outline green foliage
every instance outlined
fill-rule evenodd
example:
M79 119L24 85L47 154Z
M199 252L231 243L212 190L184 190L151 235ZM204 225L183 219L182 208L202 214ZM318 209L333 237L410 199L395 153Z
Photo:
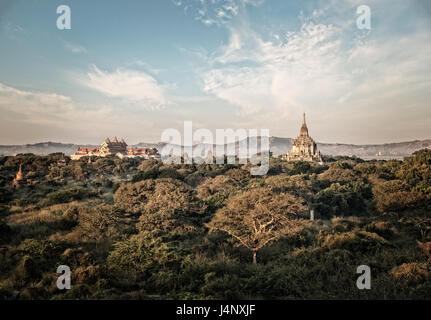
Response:
M292 233L298 232L305 223L299 220L306 210L302 199L289 194L282 194L274 195L269 188L256 188L240 194L231 198L225 207L221 208L207 226L213 231L221 231L225 232L234 238L238 244L247 248L253 253L253 260L256 264L256 253L262 248L271 242Z
M424 206L427 202L427 196L424 194L415 190L411 190L406 182L399 180L393 180L389 181L386 181L375 186L373 190L376 208L380 213L391 212L400 212Z
M418 151L414 152L412 156L405 159L397 175L401 179L405 182L416 191L426 193L431 193L431 149L425 149Z
M389 244L385 239L374 233L363 231L350 231L350 232L328 235L324 242L323 242L322 246L331 249L344 249L355 252L360 252L365 253L371 250L377 250L381 246Z
M173 248L168 244L161 241L160 238L151 238L140 236L134 236L129 239L124 241L115 243L114 248L110 253L107 259L108 267L112 273L121 275L122 276L131 276L134 278L141 278L148 277L151 273L161 269L179 268L180 258Z
M294 163L294 167L293 168L290 172L291 175L303 174L307 174L313 173L313 169L310 163L308 162L300 161L298 161Z
M124 212L117 207L106 205L101 205L89 208L81 208L79 213L78 224L75 229L75 231L81 239L96 242L96 243L106 239L114 240L119 238L124 234L127 227L123 218Z
M145 180L134 184L124 185L118 189L114 196L116 204L127 212L140 216L140 220L137 226L140 231L157 235L166 234L170 232L174 232L195 231L199 224L199 216L205 212L205 204L197 198L194 190L189 186L184 183L177 180L164 178L155 180Z
M67 203L76 200L81 200L89 196L94 195L86 189L82 187L70 187L72 188L67 188L57 191L46 194L46 199L40 201L39 206L47 206L62 203Z
M270 159L270 173L261 177L250 177L250 165L182 164L165 165L158 160L124 159L113 157L73 160L66 158L67 166L58 166L57 162L63 155L38 156L30 154L0 158L0 299L17 298L16 291L21 299L427 299L431 290L431 271L428 248L431 241L430 151L423 150L402 161L365 161L352 157L326 157L327 165ZM366 263L372 268L373 284L371 290L356 290L356 267ZM72 290L59 291L56 286L56 267L62 263L72 267ZM11 182L21 163L24 174L33 181L19 188L12 188ZM316 221L308 221L309 209L314 209ZM252 264L252 256L258 253L258 264Z
M367 213L368 201L372 196L371 189L369 185L362 182L353 182L345 185L341 185L338 183L334 183L329 187L318 192L315 197L313 205L321 216L325 218L329 218L333 216L347 216L355 214L358 215L363 215Z
M132 180L133 184L134 182L138 182L144 180L151 179L155 179L159 176L159 172L160 173L158 168L153 168L147 171L140 171L133 176Z

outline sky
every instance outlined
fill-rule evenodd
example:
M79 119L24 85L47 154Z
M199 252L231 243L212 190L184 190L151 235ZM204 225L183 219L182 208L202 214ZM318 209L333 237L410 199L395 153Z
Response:
M50 141L83 144L99 144L107 137L124 137L129 144L141 142L159 142L164 129L174 128L182 132L184 121L193 121L193 129L268 129L271 136L296 138L305 111L310 134L317 142L364 144L387 143L431 138L431 2L427 0L297 0L125 0L119 1L97 0L0 0L0 144L24 144ZM57 8L67 4L71 10L71 30L57 29ZM371 29L357 28L357 7L366 4L370 9Z

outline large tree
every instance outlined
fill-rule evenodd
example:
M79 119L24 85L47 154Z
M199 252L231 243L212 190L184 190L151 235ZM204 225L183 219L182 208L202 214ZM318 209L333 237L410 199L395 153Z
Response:
M118 189L114 196L116 205L128 212L132 214L140 216L137 226L139 231L145 233L150 233L156 236L161 236L173 232L185 233L196 229L200 224L202 214L205 212L206 206L196 197L196 193L191 187L180 181L168 178L161 179L151 179L131 184L123 185Z
M223 231L230 235L237 240L238 245L247 247L252 253L253 257L253 263L257 264L257 254L259 250L271 242L276 240L282 237L294 234L302 230L307 223L304 218L307 210L304 199L288 193L275 193L268 187L258 187L237 195L228 200L225 207L217 211L211 222L207 225L211 231Z

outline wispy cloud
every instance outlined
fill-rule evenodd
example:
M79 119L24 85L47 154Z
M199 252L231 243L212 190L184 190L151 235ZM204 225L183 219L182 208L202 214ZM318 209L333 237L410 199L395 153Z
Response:
M221 25L229 21L235 17L248 5L256 6L262 3L264 0L173 0L173 2L176 6L184 8L185 13L197 20L208 26L215 25Z
M395 35L382 28L365 33L354 28L355 16L340 13L352 11L350 6L341 8L339 1L336 9L326 7L319 10L313 10L308 17L303 13L297 18L303 23L298 30L291 30L278 34L270 40L264 35L258 34L247 22L235 27L229 25L230 37L229 43L221 47L217 55L207 58L210 62L209 69L202 73L203 90L235 106L245 124L262 126L270 122L275 131L282 130L286 125L286 120L311 109L318 118L339 121L349 113L355 114L354 118L366 122L369 129L382 130L378 123L382 118L382 112L400 116L394 121L401 122L403 115L408 115L412 101L416 101L415 106L425 112L430 94L428 89L431 84L431 66L429 58L431 54L431 34L420 27L411 26L409 32ZM404 4L397 5L384 2L401 16ZM369 114L378 114L374 119L366 120ZM386 132L396 138L394 131ZM377 13L379 7L373 7ZM332 133L327 129L328 136Z
M157 141L158 131L154 121L149 121L151 115L146 115L146 120L142 122L143 116L138 110L133 113L120 110L118 106L114 107L110 105L102 104L98 105L81 103L68 96L46 92L24 90L0 83L0 107L2 122L0 129L1 143L31 143L54 140L64 142L98 143L108 135L124 136L126 138L134 138L136 143L144 137ZM150 131L152 134L143 134Z
M346 89L348 82L341 71L343 62L346 57L341 48L341 43L338 36L340 31L332 25L315 24L311 22L303 25L299 31L285 34L283 41L278 43L264 40L251 30L231 30L231 36L230 41L219 56L213 60L220 65L203 74L204 91L213 94L239 107L242 114L250 114L264 111L298 109L305 109L308 101L308 97L333 98L339 92ZM243 61L243 65L236 64Z
M37 127L44 128L40 133L48 131L59 134L65 130L84 130L92 126L96 128L98 122L106 120L108 114L112 113L112 109L105 107L97 108L85 106L78 103L70 97L54 93L46 92L22 90L0 83L0 108L2 111L2 130L8 130L9 125L15 126L17 131L17 135L27 131L27 128ZM9 137L6 132L2 132L2 136Z
M0 83L0 107L4 110L18 114L20 114L25 122L35 122L40 123L50 121L54 118L59 116L74 109L70 97L59 95L54 93L36 92L21 90Z
M87 72L87 77L81 80L85 85L109 97L119 98L138 103L143 106L153 109L158 109L170 103L166 97L166 86L161 84L153 77L145 72L128 69L117 69L111 72L101 70L96 66L92 66L91 71Z
M66 41L64 45L66 49L73 53L79 54L82 53L87 53L87 49L83 46L76 44L71 43Z

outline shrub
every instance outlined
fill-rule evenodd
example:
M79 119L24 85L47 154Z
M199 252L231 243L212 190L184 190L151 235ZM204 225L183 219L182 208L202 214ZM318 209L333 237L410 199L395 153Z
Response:
M151 238L140 236L133 236L129 239L121 242L114 243L114 248L109 254L107 261L108 269L115 274L119 274L123 276L130 276L138 278L143 278L148 276L153 271L162 268L170 268L178 266L180 259L173 249L167 244L163 242L158 238Z
M372 189L374 195L376 210L381 213L390 212L401 212L409 209L420 208L427 204L427 199L426 195L415 190L410 191L408 185L404 182L400 180L392 180L390 181L386 181L375 186Z
M430 274L429 265L422 263L418 263L415 262L411 263L405 263L390 270L390 275L394 277L397 281L401 281L407 285L411 285L419 282L427 278L429 278Z
M401 167L397 173L397 176L404 181L410 186L414 188L415 190L420 192L431 193L431 149L424 149L414 152L412 156L405 159Z
M314 172L314 170L312 166L309 162L301 161L296 161L291 171L290 172L291 175L306 174L310 174Z
M185 177L184 181L188 184L193 187L196 187L203 182L206 178L204 174L200 172L193 172Z
M344 249L352 251L358 251L363 253L369 251L375 250L380 247L388 244L387 240L374 233L363 231L352 231L338 234L331 234L327 236L322 245L324 247L331 249Z
M135 174L132 179L132 183L137 182L144 180L151 179L156 179L159 175L160 172L159 171L158 166L157 168L153 168L147 171L141 171Z
M162 167L162 162L159 161L155 159L149 159L141 162L138 167L138 170L143 171L149 171L154 169L158 169L161 165Z
M386 239L390 239L393 237L394 233L391 223L389 222L379 221L381 222L375 222L370 224L365 227L365 230L369 232L373 232Z
M62 262L63 263L71 267L72 268L73 267L87 265L92 264L93 260L89 253L84 251L82 247L78 247L80 248L68 248L62 253L60 257Z
M169 178L182 180L183 178L183 177L178 171L173 168L169 167L163 167L159 169L158 179L159 178Z
M236 191L238 186L238 182L230 177L222 175L220 175L214 178L208 178L202 183L198 186L197 191L199 199L204 199L209 197L217 193L221 195L226 195L224 196L230 195Z
M123 212L118 207L106 205L100 205L92 208L82 208L80 211L78 221L78 225L75 229L75 231L82 239L97 242L101 241L103 239L114 239L120 237L125 229L125 225L122 219Z
M204 203L197 198L195 192L191 187L180 181L166 178L154 180L145 180L137 183L121 186L114 195L115 203L129 213L136 215L140 215L140 221L137 228L142 232L148 232L160 235L168 233L172 231L184 232L196 230L200 223L200 215L204 213L206 209Z
M362 215L367 214L368 201L371 197L371 191L370 186L361 182L355 182L344 185L340 185L339 183L333 183L330 187L320 191L317 193L314 200L316 209L322 217L328 218L334 216L346 216L355 214Z
M40 201L39 206L45 206L52 205L62 203L67 203L76 200L81 200L93 194L86 189L82 187L72 187L49 193L48 193L45 200Z
M21 260L17 267L16 267L14 271L14 275L16 279L26 280L37 279L40 275L40 269L38 266L37 262L29 255L25 255Z

